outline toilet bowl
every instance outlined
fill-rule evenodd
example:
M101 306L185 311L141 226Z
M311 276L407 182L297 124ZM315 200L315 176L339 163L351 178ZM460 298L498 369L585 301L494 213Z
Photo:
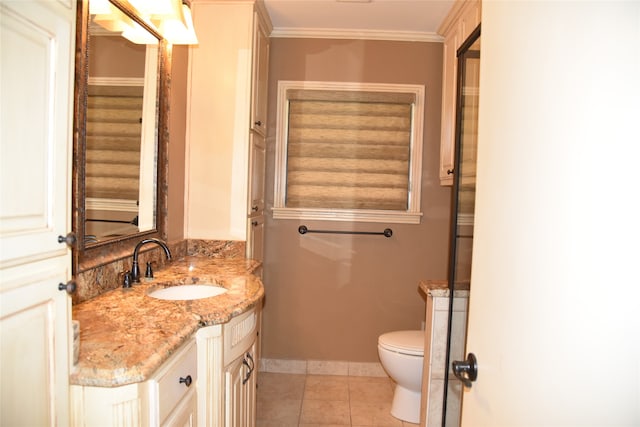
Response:
M401 420L418 424L420 415L421 390L424 354L424 331L398 331L382 334L378 340L378 352L381 363L386 372L396 383L391 411L391 415Z

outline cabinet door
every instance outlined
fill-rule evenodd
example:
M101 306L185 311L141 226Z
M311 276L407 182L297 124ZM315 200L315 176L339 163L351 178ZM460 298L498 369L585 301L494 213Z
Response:
M248 216L258 216L263 214L264 207L265 173L265 163L266 149L264 137L252 131L250 137L249 173L248 212Z
M169 417L164 421L162 425L168 427L172 426L185 427L195 427L197 424L197 402L195 390L191 390L187 396L183 400L173 411Z
M64 243L58 243L57 235L66 235L70 227L70 155L72 120L73 71L75 28L75 1L2 1L0 5L0 165L0 390L1 397L0 426L69 425L69 359L70 301L66 292L58 290L58 285L70 279L70 251Z
M247 427L255 427L256 423L257 383L257 379L258 371L257 366L258 362L257 341L254 342L247 354L244 358L249 359L250 367L250 373L248 373L244 385L243 393L244 407L243 406L245 422Z
M2 291L0 295L0 391L2 406L0 413L0 426L38 426L69 425L69 411L68 407L69 345L70 300L67 294L57 289L57 283L65 281L68 271L53 265L41 269L37 267L23 275L16 274L9 278L2 271Z
M443 73L442 102L440 164L439 176L441 185L453 185L454 154L455 146L455 133L456 89L457 63L456 52L459 42L458 32L454 31L445 38L443 46Z
M252 88L251 107L251 129L265 136L266 132L268 81L269 40L266 28L264 24L257 13L254 13L254 29L253 52Z
M246 359L242 356L229 364L225 369L224 375L225 377L225 427L246 427L246 420L244 408L244 387L243 380L247 372Z
M0 248L0 268L57 256L68 256L68 247L57 242L57 236L66 235L70 226L70 179L70 150L72 138L73 53L74 41L75 0L65 9L60 3L40 0L24 2L3 0L0 4L1 25L0 72L2 81L0 101L0 138L1 142L0 161L0 230L2 241Z
M262 261L264 256L264 215L257 217L251 217L248 222L246 256L247 258Z

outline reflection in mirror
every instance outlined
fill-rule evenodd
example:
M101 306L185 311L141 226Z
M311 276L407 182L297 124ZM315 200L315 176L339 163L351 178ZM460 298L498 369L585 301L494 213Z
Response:
M136 244L143 238L166 238L167 181L168 108L170 57L170 47L151 25L145 22L129 2L121 0L80 0L77 17L74 120L73 227L77 240L73 253L73 269L75 274L130 256Z
M158 40L147 34L155 44L135 44L130 39L140 41L130 35L130 28L137 28L138 39L143 29L110 3L104 9L90 7L86 136L85 193L85 245L155 229L156 137L157 111L156 106L158 83Z

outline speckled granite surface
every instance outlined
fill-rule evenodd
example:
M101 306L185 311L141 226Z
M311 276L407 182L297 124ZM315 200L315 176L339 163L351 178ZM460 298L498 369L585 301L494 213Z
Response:
M261 264L257 261L242 259L221 259L193 256L180 259L155 272L155 277L152 281L134 285L131 289L118 288L74 306L72 318L80 322L80 344L79 363L74 367L70 380L71 384L107 387L113 387L143 381L149 378L164 361L201 327L224 323L261 302L264 295L264 289L260 279L252 274ZM167 301L149 297L147 293L159 287L199 283L214 283L227 289L227 293L211 298L187 301Z
M450 293L447 280L424 280L419 282L419 287L425 294L430 295L434 297L448 297ZM470 284L466 282L464 283L459 283L456 285L455 296L459 296L468 295L470 288Z
M73 304L78 304L96 297L104 293L122 286L122 273L131 269L132 254L128 252L122 254L122 258L110 263L98 266L76 274L74 278L77 284L77 290L72 296ZM218 258L244 258L246 243L241 241L196 240L190 239L173 242L168 242L173 258L177 259L190 255L200 255ZM143 247L139 259L140 267L144 268L147 262L152 262L155 270L163 267L167 262L163 251L157 245L148 245Z

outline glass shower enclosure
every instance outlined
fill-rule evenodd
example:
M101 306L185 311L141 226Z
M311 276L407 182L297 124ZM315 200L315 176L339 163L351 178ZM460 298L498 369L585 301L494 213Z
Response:
M448 337L443 396L443 408L442 427L459 427L464 387L471 384L454 376L452 369L452 362L465 360L465 350L468 300L471 283L471 272L475 203L479 92L480 52L480 27L477 27L457 52L458 59L455 162L450 237L450 248L448 274L449 301Z

